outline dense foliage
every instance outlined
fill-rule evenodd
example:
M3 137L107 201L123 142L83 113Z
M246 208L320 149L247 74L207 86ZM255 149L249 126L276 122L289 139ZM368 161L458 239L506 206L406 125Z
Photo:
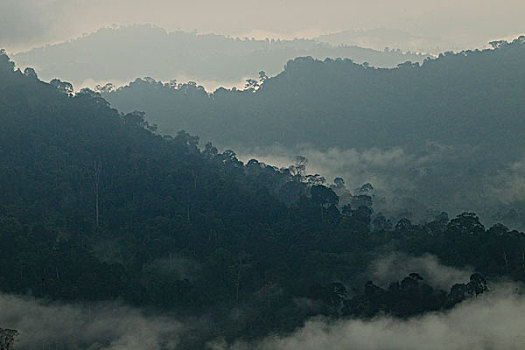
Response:
M240 334L251 337L292 330L313 315L370 317L381 311L404 317L431 310L442 310L486 290L485 277L493 279L503 275L525 281L525 235L500 225L486 229L475 214L465 213L450 221L445 213L425 224L414 224L405 218L387 218L371 210L372 198L366 195L371 186L363 186L363 193L346 201L340 200L342 181L327 188L319 176L307 176L304 172L304 158L288 169L278 169L253 160L243 165L231 150L220 153L211 143L200 149L196 137L180 131L175 137L157 135L141 113L121 114L95 93L87 91L72 95L68 84L58 81L48 84L39 81L33 70L16 71L6 55L0 56L0 231L0 291L53 299L78 301L120 299L127 303L176 312L180 315L208 315L212 334L184 339L186 346L200 348L206 337L223 335L230 340ZM368 268L371 261L392 250L418 256L428 252L437 256L447 265L459 267L472 266L478 273L448 292L432 289L417 272L385 289L371 283Z
M423 64L405 63L393 69L379 69L341 59L320 61L310 58L298 58L288 63L284 71L276 77L268 78L262 73L260 81L249 81L245 91L220 89L210 94L196 84L166 84L150 79L139 79L122 88L103 91L103 95L114 107L124 111L144 110L149 121L158 125L161 131L173 134L180 129L184 129L216 144L250 152L273 153L267 149L281 144L281 152L325 152L327 158L339 158L340 168L354 159L344 153L350 149L365 154L369 152L380 154L362 165L349 165L347 171L350 175L357 166L361 172L376 174L383 191L403 193L408 199L401 206L413 212L415 218L422 218L416 213L420 207L457 213L474 209L491 223L502 221L509 225L525 226L525 198L519 194L525 172L524 114L525 78L522 63L525 59L525 38L521 37L511 42L493 42L494 49L442 54L439 58L426 60ZM378 170L374 162L385 163L390 159L393 155L394 166ZM401 196L390 195L391 202ZM334 175L348 177L345 173Z
M262 86L253 85L243 91L219 89L211 95L193 84L172 85L160 83L150 79L138 80L130 85L105 94L113 106L124 111L142 110L163 130L177 130L182 128L219 144L237 144L254 147L279 143L289 147L305 143L321 148L333 147L380 148L402 146L410 150L420 149L425 142L432 141L445 145L462 145L492 150L491 157L520 155L525 145L520 132L508 133L508 130L523 130L523 102L525 74L521 68L525 53L525 36L510 42L493 43L496 49L446 53L435 59L427 59L422 65L408 62L392 69L370 67L342 59L320 61L309 58L298 58L289 62L282 73L273 78L261 77Z

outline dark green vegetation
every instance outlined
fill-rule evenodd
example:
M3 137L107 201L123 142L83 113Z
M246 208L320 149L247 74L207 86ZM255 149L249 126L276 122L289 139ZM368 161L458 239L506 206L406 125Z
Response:
M266 79L260 88L241 91L220 89L209 95L196 85L186 84L174 86L150 80L140 80L105 95L114 107L127 111L144 110L152 122L157 123L163 131L176 131L180 128L220 144L235 144L254 147L278 143L288 147L306 144L319 148L337 147L366 149L371 147L386 148L401 146L408 151L419 150L425 142L437 142L443 145L458 145L494 149L489 155L496 157L522 155L525 142L520 132L509 132L523 129L525 74L522 66L525 55L525 36L510 43L495 44L498 49L445 54L436 59L428 59L423 65L406 63L394 69L366 67L343 59L319 61L309 58L298 58L288 63L284 71L274 78Z
M468 210L475 210L491 223L503 220L507 224L525 227L525 198L519 194L525 172L525 137L525 69L525 36L510 42L494 42L492 50L447 53L419 64L405 63L394 69L378 69L339 59L320 61L309 58L299 58L289 62L283 72L276 77L267 79L262 75L261 84L253 81L245 91L219 89L211 94L192 84L169 85L149 79L139 79L125 87L102 94L114 107L124 111L143 110L149 121L158 125L160 130L171 133L184 129L216 144L240 150L269 147L277 143L290 153L312 150L323 152L335 147L340 154L337 167L344 168L347 161L344 150L353 149L363 153L375 148L384 151L401 149L402 153L391 167L373 168L368 164L348 166L347 173L333 174L347 179L357 170L376 174L383 186L380 190L391 192L390 198L407 197L402 206L414 213L414 219L420 219L422 215L416 215L417 208L437 209L457 213ZM371 163L386 163L387 159L380 154Z
M240 334L248 338L292 330L311 316L322 314L333 316L356 315L367 317L383 312L405 317L431 310L443 310L485 290L484 278L479 274L445 292L433 289L416 274L382 289L369 282L368 267L371 261L389 252L398 251L417 256L427 253L435 254L445 264L456 267L471 266L490 280L504 275L525 282L525 235L500 225L485 229L475 214L465 213L452 220L444 214L425 224L414 224L404 218L395 223L370 209L372 199L364 194L351 200L352 205L339 206L340 180L331 188L323 186L320 177L304 175L302 159L290 169L278 169L253 160L245 164L238 161L233 151L220 152L209 143L200 150L197 138L181 131L174 137L156 135L141 113L121 114L94 92L84 91L72 96L68 85L55 80L52 85L39 81L33 70L15 71L7 56L1 54L0 64L0 291L59 300L91 301L119 298L130 304L175 312L179 316L208 315L209 323L201 336L194 335L182 340L186 347L202 348L202 341L224 335L229 341Z
M353 46L333 46L306 39L284 40L263 40L231 38L222 35L189 33L180 31L169 33L162 28L143 25L136 25L131 27L105 28L94 33L68 42L36 49L15 55L14 59L19 65L37 67L40 75L46 79L58 77L80 84L89 79L96 81L126 82L138 76L151 76L161 80L184 79L239 83L246 77L255 76L261 69L272 75L280 72L287 61L294 57L309 55L319 58L334 57L349 57L361 63L366 62L374 66L391 67L408 60L421 61L427 56L393 51L379 51Z
M411 273L401 281L392 282L386 290L369 281L365 284L363 292L347 299L347 291L342 283L331 283L327 285L317 285L311 288L311 297L320 302L321 306L320 314L335 316L348 316L364 318L371 318L381 313L385 313L400 318L405 318L431 311L441 311L449 309L468 298L482 294L488 290L485 278L479 273L472 274L469 283L454 284L449 293L442 290L436 290L424 282L422 277L416 273Z

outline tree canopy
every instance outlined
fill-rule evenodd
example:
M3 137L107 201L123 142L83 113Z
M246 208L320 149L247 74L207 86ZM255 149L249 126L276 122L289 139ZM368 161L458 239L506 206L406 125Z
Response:
M387 217L372 210L372 186L365 184L360 192L342 204L336 192L345 186L339 178L332 187L325 186L319 177L306 174L306 159L300 157L293 167L280 169L255 160L243 164L232 150L221 152L211 144L200 147L198 138L182 130L173 136L160 136L143 113L120 113L96 92L86 90L72 95L66 82L48 84L17 70L5 54L0 54L0 254L0 291L56 300L85 301L118 299L130 304L188 315L206 315L213 326L210 334L181 340L185 348L203 348L206 341L221 333L228 342L241 334L247 338L292 331L311 316L322 315L329 317L373 316L379 313L389 313L398 317L407 317L429 311L445 310L466 299L487 291L487 280L503 276L525 282L525 235L500 225L485 229L476 214L464 213L451 220L443 213L430 222L413 223L400 217ZM418 271L384 288L370 281L368 265L386 251L397 251L416 256L432 253L448 266L461 267L472 266L476 272L469 280L454 286L448 291L432 288ZM231 310L248 310L245 317L231 318ZM296 300L312 300L309 307L301 306Z

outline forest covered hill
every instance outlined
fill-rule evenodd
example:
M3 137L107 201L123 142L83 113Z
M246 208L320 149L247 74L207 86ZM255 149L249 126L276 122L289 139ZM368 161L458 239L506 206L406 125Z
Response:
M256 40L252 38L233 38L215 34L200 34L180 31L168 32L158 27L143 25L136 25L127 27L105 28L68 42L47 46L16 54L12 57L20 67L30 66L36 68L43 79L50 80L54 78L70 81L76 86L87 83L126 82L140 76L149 76L166 81L177 79L181 81L192 80L209 83L216 86L220 84L240 84L248 77L256 77L259 71L263 70L269 75L274 75L280 72L288 60L300 56L310 56L322 59L329 57L338 57L351 58L359 63L368 62L371 66L392 67L406 61L421 61L427 56L392 50L380 51L353 46L333 46L306 39L284 40Z
M523 193L525 134L525 74L522 68L525 60L525 39L521 37L511 42L492 42L492 49L442 54L439 58L426 60L423 64L407 63L391 69L375 68L340 59L319 61L312 58L298 58L289 62L282 73L271 79L262 74L260 81L250 80L245 90L219 89L210 94L196 84L167 84L147 78L138 79L127 86L115 89L108 85L101 94L115 107L123 111L145 110L149 122L158 125L160 131L172 134L182 129L225 147L231 147L252 155L290 158L297 154L313 155L310 164L323 175L342 176L352 188L370 181L377 189L388 192L391 207L409 209L417 219L427 210L445 209L454 213L474 209L490 222L504 220L507 224L524 226L525 200Z
M209 95L196 84L165 84L149 79L140 79L116 90L106 91L104 95L115 107L126 111L141 110L146 111L150 120L166 131L184 129L221 144L236 144L246 146L260 146L278 143L288 147L300 144L309 144L319 148L338 147L352 147L361 148L403 146L410 150L419 148L426 142L438 142L445 145L462 145L494 149L492 155L520 155L524 145L520 132L509 132L523 129L522 117L525 74L521 68L525 52L525 36L510 43L495 43L496 49L443 54L438 59L428 59L422 64L406 63L390 69L370 67L342 59L320 61L309 57L299 58L289 61L283 72L273 78L262 77L261 82L253 82L244 91L220 89Z
M296 164L280 169L252 159L244 165L230 149L220 153L211 143L200 147L198 138L182 131L172 136L160 136L142 112L120 113L98 94L87 89L74 95L69 84L55 80L50 84L40 81L32 68L21 73L3 52L0 56L0 246L0 292L64 302L86 302L116 300L164 314L206 319L205 326L197 326L177 335L177 347L201 349L218 337L228 344L240 339L254 340L272 334L287 334L315 315L334 319L357 318L368 319L384 314L404 319L430 311L442 312L488 291L491 282L503 277L525 282L525 235L502 225L484 227L476 214L467 212L450 219L445 212L420 225L400 215L392 217L373 211L373 188L366 184L352 195L340 178L329 184L322 177L305 173L305 160L299 157ZM423 257L430 253L446 266L471 271L464 280L449 279L438 285L417 263L408 275L385 285L375 284L369 268L376 259L394 253ZM255 93L231 93L240 98L262 95L270 84ZM66 341L55 346L69 350L83 346ZM26 337L23 349L39 346ZM22 338L28 329L18 329Z

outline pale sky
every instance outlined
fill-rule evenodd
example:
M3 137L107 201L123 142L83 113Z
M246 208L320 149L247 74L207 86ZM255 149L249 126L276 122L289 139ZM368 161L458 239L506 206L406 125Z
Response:
M105 26L147 23L158 25L170 31L179 29L187 31L210 32L239 36L308 37L339 31L383 28L407 31L414 35L441 38L451 41L456 40L474 45L501 38L508 38L525 33L525 0L441 0L437 1L421 0L277 0L150 0L0 0L0 46L13 52L44 44L71 39Z

